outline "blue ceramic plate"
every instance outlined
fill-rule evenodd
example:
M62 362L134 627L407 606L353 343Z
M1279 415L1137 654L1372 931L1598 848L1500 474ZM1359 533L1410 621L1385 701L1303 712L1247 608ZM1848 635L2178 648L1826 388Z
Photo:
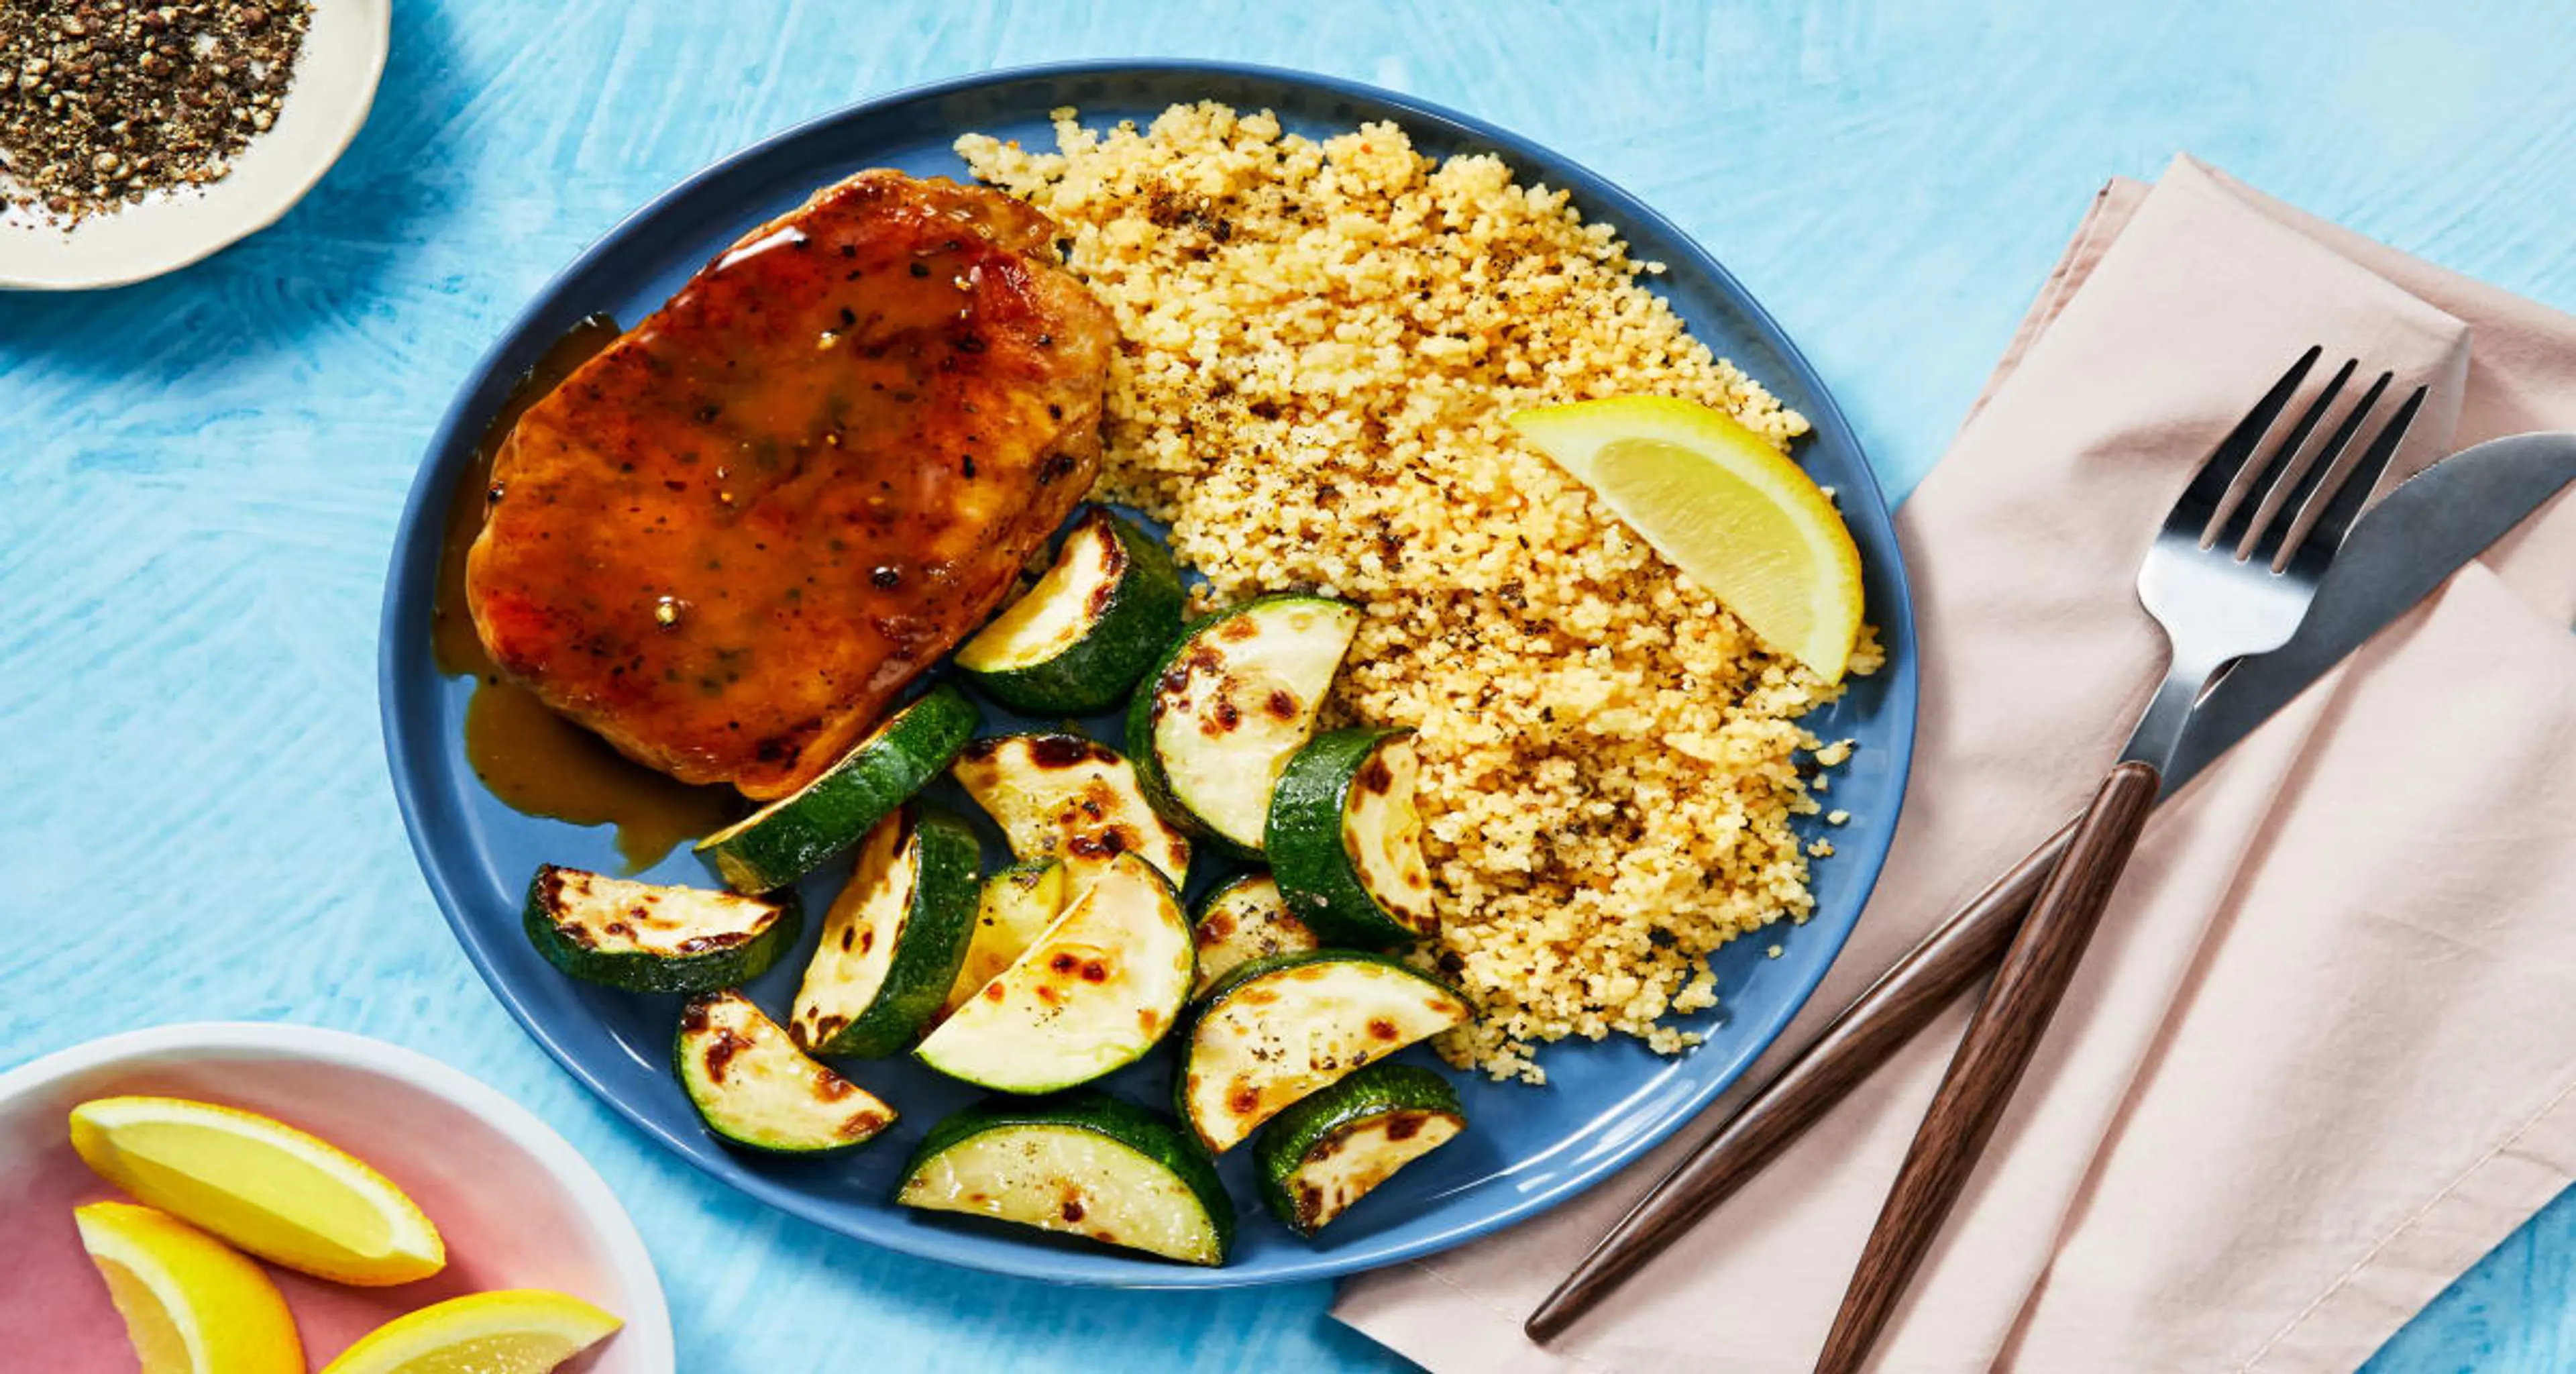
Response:
M1605 1177L1687 1121L1756 1058L1814 989L1862 909L1896 824L1911 749L1916 693L1910 602L1884 501L1854 437L1821 382L1751 296L1687 236L1635 199L1564 158L1495 127L1381 90L1291 72L1207 64L1134 62L1059 66L975 76L875 101L792 130L718 164L656 200L588 250L531 304L460 389L420 467L395 548L383 621L382 708L395 791L428 881L465 949L503 1003L550 1053L634 1124L701 1169L800 1218L900 1251L984 1270L1068 1282L1169 1287L1240 1285L1326 1278L1436 1251L1537 1214ZM1734 944L1714 958L1722 1008L1684 1023L1708 1036L1694 1052L1664 1059L1625 1039L1547 1050L1548 1085L1538 1089L1456 1076L1473 1127L1457 1142L1411 1167L1311 1243L1261 1215L1248 1180L1248 1148L1227 1155L1222 1173L1245 1213L1233 1261L1210 1271L890 1204L888 1196L920 1132L974 1094L905 1060L855 1063L852 1075L903 1114L889 1138L842 1161L773 1163L728 1153L703 1131L667 1067L677 1000L627 995L567 980L535 955L519 929L519 896L540 861L616 871L611 834L518 815L486 792L462 755L462 720L471 685L439 674L430 655L430 607L448 498L475 439L514 382L553 339L593 311L639 320L745 228L799 204L813 188L869 166L962 177L951 141L974 130L1051 148L1048 110L1077 105L1087 123L1150 118L1170 103L1212 98L1245 109L1268 108L1310 135L1393 119L1427 155L1499 151L1523 179L1571 189L1585 216L1614 225L1637 257L1670 265L1658 284L1697 335L1811 418L1816 431L1798 454L1818 480L1837 489L1867 567L1869 610L1891 662L1810 723L1821 737L1856 737L1861 748L1834 780L1832 799L1851 819L1832 833L1838 854L1816 865L1817 914L1806 925ZM1112 1088L1142 1101L1168 1103L1169 1049L1109 1080ZM804 961L799 953L754 985L753 994L782 1012ZM654 879L711 884L707 871L683 849L648 872ZM807 899L818 911L846 870L818 874Z

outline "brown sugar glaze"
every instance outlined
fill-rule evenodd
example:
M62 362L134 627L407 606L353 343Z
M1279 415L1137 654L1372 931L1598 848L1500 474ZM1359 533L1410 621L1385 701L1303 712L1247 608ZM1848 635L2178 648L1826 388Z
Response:
M690 786L628 760L597 736L555 714L531 692L501 677L482 645L465 605L465 558L484 521L493 457L521 414L621 333L614 320L596 314L577 324L543 354L502 404L480 437L451 497L432 612L433 657L441 672L475 679L465 730L467 759L488 790L516 811L578 825L614 825L619 852L632 872L651 865L678 845L727 824L740 805L727 788Z

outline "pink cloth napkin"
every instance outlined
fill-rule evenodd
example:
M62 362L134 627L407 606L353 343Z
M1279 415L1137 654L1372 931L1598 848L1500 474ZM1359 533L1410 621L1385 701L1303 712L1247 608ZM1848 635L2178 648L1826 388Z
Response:
M2276 717L2157 814L2080 975L1981 1168L1879 1350L1879 1369L1910 1371L2348 1370L2461 1271L2576 1177L2576 574L2576 501L2561 498ZM1893 856L1849 948L1781 1047L1803 1044L1878 971L2082 804L2152 689L2164 648L2132 591L2138 560L2187 473L2295 353L2315 342L2432 390L2399 469L2507 432L2576 428L2576 322L2304 216L2186 158L2152 187L2121 180L2104 190L1947 458L1900 513L1924 644L1922 740ZM1809 1370L1869 1227L1966 1017L1955 1008L1783 1159L1550 1350L1526 1343L1519 1321L1698 1131L1551 1216L1467 1248L1351 1283L1334 1309L1341 1319L1437 1371Z

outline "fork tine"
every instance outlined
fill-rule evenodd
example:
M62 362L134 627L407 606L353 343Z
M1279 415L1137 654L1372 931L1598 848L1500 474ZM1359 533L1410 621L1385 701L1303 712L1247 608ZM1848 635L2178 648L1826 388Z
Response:
M2314 495L2334 475L2335 467L2378 404L2394 375L2383 371L2332 433L2316 458L2294 484L2284 484L2287 494L2277 493L2261 528L2259 545L2248 551L2249 558L2269 566L2283 548L2292 547L2303 528L2298 520L2312 502Z
M2307 529L2296 548L2301 556L2330 557L2348 534L2397 452L2428 393L2421 385L2412 392L2349 471L2330 488L2315 493L2300 512L2300 520L2293 527L2303 523ZM2322 504L2323 510L2311 515L2309 509Z
M2267 431L2323 352L2322 346L2311 346L2222 440L2194 476L2167 519L2167 528L2187 530L2196 538L2201 535Z
M2234 555L2261 518L2269 518L2273 493L2285 487L2306 444L2356 370L2358 359L2347 359L2278 444L2260 472L2250 484L2240 483L2230 489L2233 499L2225 513L2222 529L2213 537L2204 537L2202 548L2219 547Z

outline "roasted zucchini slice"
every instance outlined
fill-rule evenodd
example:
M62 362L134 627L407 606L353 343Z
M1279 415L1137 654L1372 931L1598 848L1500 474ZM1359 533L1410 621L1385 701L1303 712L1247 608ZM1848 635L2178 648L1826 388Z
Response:
M1360 727L1319 734L1290 761L1271 800L1267 833L1272 871L1292 913L1328 940L1377 948L1434 933L1438 927L1415 801L1418 762L1409 730Z
M961 785L1002 830L1015 858L1027 863L1059 858L1082 878L1122 852L1140 853L1177 885L1185 879L1191 854L1189 841L1147 803L1129 760L1110 747L1072 733L1023 733L975 740L956 760L951 770Z
M700 994L683 1009L674 1049L675 1068L686 1093L708 1129L727 1144L763 1153L813 1158L848 1151L872 1139L894 1121L896 1114L889 1106L798 1049L789 1034L736 989Z
M1060 861L1015 865L985 879L980 892L976 922L965 959L940 1013L943 1020L1021 956L1062 914L1070 892L1065 867Z
M729 886L742 893L761 893L783 887L855 844L892 811L938 777L971 738L981 719L979 710L955 687L940 683L887 719L829 770L801 790L698 842L696 850L710 860Z
M1289 1227L1309 1237L1410 1162L1455 1138L1467 1123L1455 1092L1446 1079L1430 1069L1381 1061L1369 1065L1281 1111L1263 1129L1255 1148L1255 1174L1264 1203Z
M1217 981L1244 963L1280 954L1316 949L1320 943L1310 929L1290 912L1277 885L1268 874L1241 875L1209 894L1192 920L1197 959L1197 977L1192 997L1204 995Z
M694 992L738 984L766 970L794 944L801 930L801 910L792 891L761 899L720 891L642 883L549 864L537 868L524 907L524 929L538 952L563 972L584 980L641 993Z
M1191 987L1194 968L1190 931L1176 894L1160 872L1136 854L1121 854L1075 895L1071 906L1032 946L921 1041L916 1057L941 1073L996 1091L1033 1095L1087 1082L1135 1061L1174 1028Z
M904 1051L940 1008L964 960L976 914L980 845L962 819L927 807L905 806L879 823L864 842L852 875L825 918L821 937L797 995L789 1029L799 1047L816 1055L882 1057Z
M997 1100L962 1110L934 1125L908 1165L895 1199L904 1206L962 1213L1060 1232L1198 1265L1222 1265L1231 1239L1235 1210L1207 1156L1172 1121L1092 1089L1032 1100Z
M1129 708L1125 735L1147 798L1175 823L1212 837L1233 852L1256 857L1262 850L1272 792L1289 760L1313 733L1316 713L1359 627L1360 611L1346 603L1309 595L1267 595L1193 623L1141 684Z
M1176 1086L1181 1115L1211 1152L1222 1153L1286 1107L1375 1060L1472 1019L1471 1007L1458 991L1394 958L1356 951L1320 950L1277 956L1243 965L1211 991L1188 1032Z
M1023 713L1042 716L1089 716L1118 704L1180 629L1184 596L1180 578L1167 550L1143 529L1096 506L1084 513L1062 540L1050 568L1028 593L1010 605L956 651L955 664L994 699Z

